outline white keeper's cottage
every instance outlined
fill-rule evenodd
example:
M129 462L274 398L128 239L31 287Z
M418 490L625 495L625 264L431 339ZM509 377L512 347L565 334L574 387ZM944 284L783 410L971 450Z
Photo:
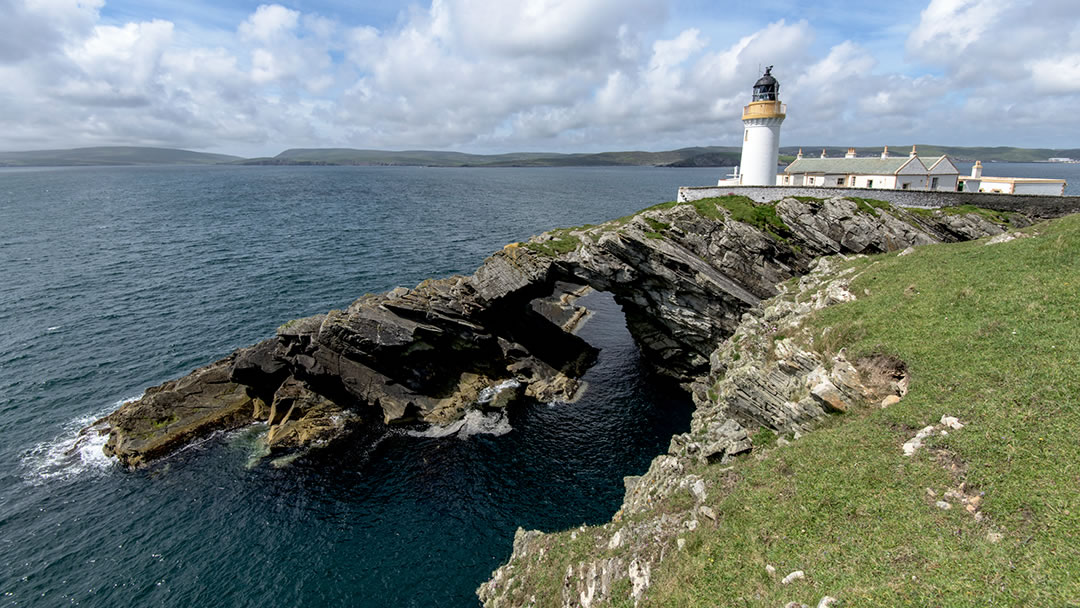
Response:
M906 157L891 157L886 146L880 157L857 157L854 148L850 148L844 158L828 158L823 150L820 158L804 158L801 150L794 161L777 178L776 185L845 187L911 190L927 190L956 191L960 172L947 156L931 158L924 163L913 146L910 155Z

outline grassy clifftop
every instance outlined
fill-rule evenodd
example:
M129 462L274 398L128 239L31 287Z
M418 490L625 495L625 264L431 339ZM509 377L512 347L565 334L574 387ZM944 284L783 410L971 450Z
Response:
M831 417L823 427L796 440L758 431L753 452L728 466L700 465L688 472L700 476L711 490L705 504L715 516L680 534L679 548L673 546L653 569L641 606L783 606L793 601L813 606L828 595L848 606L1080 606L1080 380L1080 301L1080 215L1026 228L1019 239L988 245L986 241L920 247L901 257L894 253L843 261L858 272L849 289L858 299L814 312L799 330L783 333L829 353L844 348L851 360L871 353L893 355L906 362L911 384L906 397L886 408L868 406ZM569 567L597 557L596 542L612 530L581 529L552 535L545 543L545 565L529 575L520 597L536 596L536 605L560 605L561 582ZM690 494L679 491L652 507L658 513L684 511ZM903 445L929 426L921 448L906 456ZM612 605L633 605L626 588L612 589ZM942 416L957 417L962 429L941 424ZM797 570L804 574L785 585L780 579Z

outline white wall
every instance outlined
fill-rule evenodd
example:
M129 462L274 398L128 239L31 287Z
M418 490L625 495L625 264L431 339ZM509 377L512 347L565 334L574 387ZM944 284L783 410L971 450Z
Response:
M855 188L891 189L896 186L896 177L892 175L857 175ZM847 182L850 184L850 180Z
M779 152L779 132L784 118L744 119L744 139L742 147L741 164L741 184L746 185L775 185Z
M1060 183L1041 183L1017 182L1015 185L1014 194L1030 194L1053 195L1062 195L1064 190L1064 184Z
M954 174L945 174L941 175L929 175L927 189L942 191L955 191L957 187L958 175ZM936 188L931 187L934 178L938 178L938 183Z

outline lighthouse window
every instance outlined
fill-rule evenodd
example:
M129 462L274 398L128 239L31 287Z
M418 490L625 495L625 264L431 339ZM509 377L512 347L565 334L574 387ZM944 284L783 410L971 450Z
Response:
M748 129L745 129L744 132L744 142L748 141Z

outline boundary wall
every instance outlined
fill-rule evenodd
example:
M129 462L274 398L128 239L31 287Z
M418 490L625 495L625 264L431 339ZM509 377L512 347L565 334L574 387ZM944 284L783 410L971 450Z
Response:
M970 205L1000 211L1020 212L1030 217L1043 218L1059 217L1071 213L1080 212L1080 196L1030 195L942 191L927 191L833 187L783 186L710 186L706 187L679 187L677 201L685 202L733 194L745 196L759 203L778 201L786 197L806 196L824 199L835 197L857 197L887 201L896 206L932 209L951 206Z

